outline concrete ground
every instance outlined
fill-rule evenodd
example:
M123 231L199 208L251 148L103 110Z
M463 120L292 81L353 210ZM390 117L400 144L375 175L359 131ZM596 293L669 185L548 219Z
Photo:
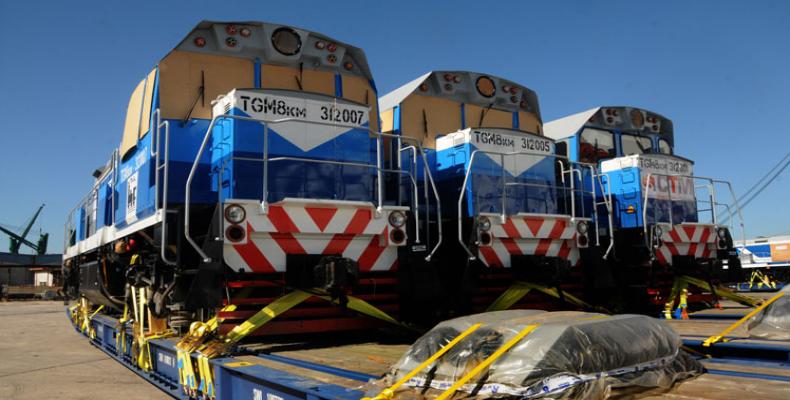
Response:
M63 303L54 301L20 301L16 302L0 302L0 400L15 400L52 398L63 399L165 399L169 397L120 364L89 344L88 340L74 331L65 313Z

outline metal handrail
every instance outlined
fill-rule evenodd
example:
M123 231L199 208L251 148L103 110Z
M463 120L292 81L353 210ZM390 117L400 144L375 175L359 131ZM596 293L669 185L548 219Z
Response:
M64 253L69 247L69 227L74 225L75 233L76 236L76 226L74 223L74 212L83 205L87 204L87 200L91 197L93 191L98 190L100 181L97 179L96 188L92 188L87 195L83 196L70 210L64 227ZM110 164L110 169L107 174L111 176L111 209L110 213L111 217L110 225L114 227L115 221L115 187L118 161L120 157L117 149L115 149L111 155ZM75 237L75 246L77 241Z
M204 252L191 236L190 228L191 185L200 160L212 135L214 127L219 120L237 120L261 122L264 126L264 151L263 155L264 173L262 209L266 212L267 208L266 199L268 195L268 164L270 160L268 156L268 129L270 125L292 122L338 127L345 127L353 129L359 129L364 128L356 125L337 123L329 123L314 121L308 121L296 118L285 118L272 121L265 121L251 117L222 114L213 117L209 124L187 179L185 191L185 217L184 221L185 237L190 244L198 253L205 262L211 262L211 258ZM380 215L383 205L383 195L384 189L382 175L384 171L381 165L382 160L381 151L381 140L384 136L402 140L413 141L420 150L427 171L429 164L421 145L417 139L379 132L375 132L368 128L368 132L377 136L377 162L375 167L370 164L365 164L365 167L376 168L378 180L377 191L377 214ZM441 211L438 201L439 195L432 176L428 171L428 176L437 201L437 215L441 218ZM439 238L435 246L426 258L428 262L438 249L442 240L442 230L439 226ZM304 159L313 162L326 162L327 160ZM342 162L330 162L334 163L344 163Z
M695 195L695 202L707 202L716 205L724 205L716 201L716 195L715 184L722 184L727 186L734 203L735 208L738 216L741 233L743 240L745 240L745 228L743 218L738 205L738 201L730 182L718 179L707 177L691 175L672 175L656 173L648 173L646 183L643 210L643 231L647 236L647 211L650 188L650 179L653 175L666 177L668 183L669 177L675 176L688 178L698 180L707 181L709 184L700 187L708 187L710 194L710 201L697 200ZM674 221L672 217L672 205L671 188L668 192L669 196L670 210L670 217L669 224L674 226ZM717 226L718 222L717 214L715 207L711 207L712 219L712 224ZM728 205L726 206L731 216L732 214ZM695 184L695 189L698 188Z
M481 153L491 155L499 156L502 167L504 166L504 156L526 155L530 155L546 157L552 157L556 159L564 159L571 163L566 156L528 151L519 151L503 153L476 149L470 154L469 165L466 171L459 195L457 206L457 237L458 241L467 254L470 261L477 258L466 245L463 238L462 221L462 211L463 201L469 179L477 154ZM570 215L564 213L573 219L575 218L575 208L573 205L573 200L576 190L572 181L571 188L562 187L563 190L571 190L572 196L572 209ZM505 204L504 202L501 217L504 224L507 217ZM503 178L503 199L506 195L506 185ZM576 170L572 167L566 172L563 165L562 174L569 172ZM523 186L539 185L537 184L523 183ZM553 185L554 188L560 188L559 186ZM580 163L574 163L581 165L587 165ZM574 178L571 174L571 182ZM584 193L583 188L580 192Z
M280 157L269 158L268 162L285 161L296 161L320 164L339 165L350 166L362 168L376 168L374 165L362 163L350 162L343 162L331 160L324 160L285 156L278 156ZM240 157L233 156L225 160L222 165L220 174L224 175L225 168L228 162L233 161L264 162L264 158ZM410 178L415 192L416 193L418 189L417 182L413 175L403 170L381 169L382 172L406 175ZM419 229L415 233L416 237L415 238L416 242L419 243ZM419 224L419 219L415 219L415 224Z
M421 242L420 238L419 219L419 197L418 188L415 183L413 198L415 222L415 243L419 244ZM417 148L413 145L403 147L399 138L398 140L398 145L399 149L397 154L398 156L398 160L397 164L398 168L402 168L401 159L401 153L406 150L408 151L412 151L414 172L416 173L417 169ZM430 220L429 212L427 204L428 202L426 192L426 220ZM415 179L410 172L409 176L414 180Z
M163 178L161 206L162 214L160 238L160 255L162 260L169 265L177 265L177 260L169 260L166 254L167 244L166 240L167 236L168 193L169 191L169 151L170 123L168 120L162 121L160 109L155 110L156 119L155 136L152 136L152 140L156 140L155 169L155 207L159 206L159 171L163 169ZM160 166L160 141L162 128L164 128L164 160ZM153 149L154 144L150 145Z
M732 209L729 204L717 202L715 202L710 208L702 210L703 211L712 211L714 206L715 207L721 207L725 208L728 216L728 220L732 219L734 215ZM710 204L712 203L708 200L697 200L698 203L705 203ZM698 212L700 211L698 208Z
M615 242L614 231L612 197L611 180L607 174L597 174L597 179L603 193L604 202L607 208L608 226L610 240L609 245L603 257L605 261L614 248ZM606 191L604 192L603 183L601 180L602 175L606 177ZM596 206L596 213L597 211L597 204Z

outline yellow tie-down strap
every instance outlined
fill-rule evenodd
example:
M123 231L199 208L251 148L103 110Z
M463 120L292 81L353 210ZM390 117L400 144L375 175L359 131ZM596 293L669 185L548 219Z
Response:
M149 341L155 339L167 338L175 335L171 332L161 334L146 336L138 336L138 347L139 351L138 356L138 366L145 371L151 371L153 368L153 359L150 352L150 346Z
M350 309L373 318L375 318L409 330L416 330L415 328L404 324L400 322L382 310L363 300L353 296L347 295L347 300L346 307ZM333 299L329 295L315 294L315 296L331 302L335 304L339 304L339 300Z
M438 351L415 368L398 381L372 398L364 398L361 400L388 400L393 398L395 391L408 381L441 357L458 343L482 326L481 322L473 325L458 335Z
M179 373L179 381L185 393L192 397L197 397L199 383L196 377L191 355L191 353L199 347L212 335L219 325L222 320L218 315L205 322L194 322L190 327L190 332L176 344L177 360L177 365ZM233 311L237 308L236 305L229 305L220 310L220 312Z
M91 313L87 306L82 307L81 326L81 331L85 333L92 339L96 339L96 333L94 328L91 324L91 319L102 310L104 306L102 305L95 310Z
M222 320L218 315L204 323L194 322L190 328L190 333L186 336L176 345L177 353L177 364L179 372L179 380L186 394L192 397L197 397L201 392L209 398L213 398L215 389L213 375L209 359L225 354L231 346L276 317L312 296L311 294L299 291L295 291L282 296L236 327L226 335L219 337L214 335ZM200 352L197 357L197 369L198 375L196 376L191 353L196 350ZM220 311L232 311L236 309L236 305L228 305Z
M527 282L518 281L514 283L491 304L486 311L489 312L506 310L515 304L532 290L537 290L545 294L558 299L562 299L571 304L587 309L596 309L596 308L582 300L564 291L561 296L557 289L543 286ZM598 308L602 311L607 313L609 311Z
M456 382L449 388L437 397L436 400L444 400L449 398L459 389L490 366L494 362L518 343L525 337L538 328L538 324L529 325L522 330L482 362Z
M450 398L453 394L486 369L525 337L539 327L539 323L527 326L493 353L437 397L436 400L444 400ZM374 397L370 398L364 398L361 400L389 400L394 398L396 390L427 367L435 362L454 346L483 325L479 323L472 326L457 336L450 342L413 370L408 373L397 382Z
M774 296L730 326L725 329L718 335L711 336L702 343L702 346L708 347L720 341L726 341L725 336L743 324L773 303L781 298L786 292L780 292Z
M221 337L211 336L218 327L220 320L216 317L203 324L197 324L190 328L190 334L180 341L177 345L179 364L179 374L182 385L188 394L194 394L196 390L213 397L214 385L209 360L227 353L233 345L260 328L267 323L311 297L315 296L334 303L338 302L322 292L318 294L300 290L295 290L278 298L229 332ZM362 300L352 296L348 296L347 307L361 313L400 326L404 326L380 309ZM197 349L198 353L198 372L200 380L197 384L190 354ZM229 306L222 310L229 311L234 310L236 306Z
M713 287L707 282L703 280L688 276L681 276L677 278L702 289L716 294L717 296L726 298L744 305L752 307L756 307L762 304L760 300L752 297L739 294L732 291L726 288L718 286L717 287Z
M129 320L129 313L128 304L125 304L122 318L118 322L118 334L116 337L116 353L120 354L124 354L126 351L126 334L127 329L126 325Z
M230 347L278 316L313 296L338 304L339 302L323 292L315 293L299 290L295 290L278 298L241 324L236 326L222 338L215 338L198 349L201 353L209 358L213 358L228 351ZM352 296L347 296L346 307L362 314L400 326L408 328L380 309L365 301Z

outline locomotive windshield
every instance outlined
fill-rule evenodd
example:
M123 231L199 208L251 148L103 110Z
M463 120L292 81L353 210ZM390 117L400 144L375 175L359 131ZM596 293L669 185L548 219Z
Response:
M659 153L664 154L670 155L672 154L672 150L671 146L667 140L663 139L659 139L658 142L658 149Z
M643 154L647 154L652 153L652 141L650 137L627 134L624 134L620 137L624 155Z
M586 127L580 135L580 161L584 163L596 163L601 160L614 157L616 153L613 134L608 131Z

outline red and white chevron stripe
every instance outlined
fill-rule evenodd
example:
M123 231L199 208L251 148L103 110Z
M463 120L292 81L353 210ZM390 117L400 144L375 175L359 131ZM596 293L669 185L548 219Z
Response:
M661 224L663 231L661 236L662 244L656 251L656 257L659 263L665 265L672 265L672 256L693 256L696 258L708 258L715 256L716 244L716 227L711 224L687 223L675 225Z
M478 252L481 260L489 267L502 267L509 268L511 264L511 255L533 255L555 257L568 260L573 265L577 265L579 261L579 250L576 244L576 229L569 217L559 216L534 216L520 216L508 217L504 223L500 223L499 216L488 216L492 224L490 231L493 240L489 246L478 246Z
M233 270L260 273L285 272L286 254L339 254L358 262L361 271L378 271L391 270L397 268L397 245L389 241L389 232L391 228L387 222L389 214L400 207L385 209L381 216L376 217L374 207L354 203L314 203L286 200L269 206L268 213L262 213L259 202L231 201L244 207L247 217L243 224L247 233L245 240L235 243L225 240L224 251L224 260Z

